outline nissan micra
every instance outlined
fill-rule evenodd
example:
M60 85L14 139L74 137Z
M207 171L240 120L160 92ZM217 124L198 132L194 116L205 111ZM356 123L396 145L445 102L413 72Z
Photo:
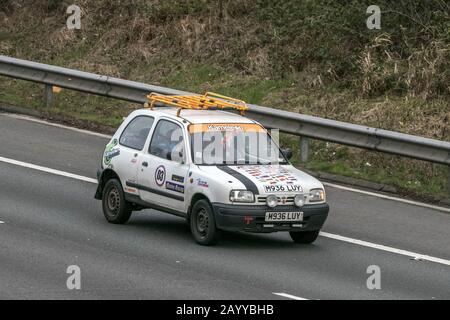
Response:
M134 111L125 119L106 147L98 175L98 187L95 198L102 201L103 212L107 221L114 224L125 224L134 210L153 209L182 217L188 221L193 238L201 245L213 245L219 240L221 231L265 233L287 231L294 242L305 244L314 242L327 218L329 210L323 184L313 177L293 167L289 162L292 153L289 149L281 150L271 134L257 122L238 114L221 110L204 110L172 107L150 108Z

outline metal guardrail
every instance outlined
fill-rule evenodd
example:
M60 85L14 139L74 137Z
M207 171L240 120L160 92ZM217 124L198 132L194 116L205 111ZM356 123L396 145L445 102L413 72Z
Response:
M303 160L307 160L308 138L317 139L360 148L398 155L450 166L450 142L436 140L374 128L326 119L275 109L250 104L247 116L258 121L268 128L277 128L284 132L302 137L301 147ZM151 92L166 95L186 95L192 93L115 78L13 58L0 55L0 75L46 84L47 102L51 102L52 90L47 89L52 86L56 86L92 94L138 103L148 102L146 96Z

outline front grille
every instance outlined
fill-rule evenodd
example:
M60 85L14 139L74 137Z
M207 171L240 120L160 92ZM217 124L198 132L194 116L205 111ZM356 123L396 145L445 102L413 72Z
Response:
M278 205L294 205L294 196L277 196L278 201ZM257 199L257 203L260 204L266 204L267 198L267 196L259 196Z

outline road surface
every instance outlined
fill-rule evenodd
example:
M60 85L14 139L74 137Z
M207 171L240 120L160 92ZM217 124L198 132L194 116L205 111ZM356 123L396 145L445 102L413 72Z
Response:
M331 211L321 237L312 245L295 245L286 233L262 235L227 233L217 247L204 247L194 244L185 220L152 210L134 213L128 225L108 225L102 214L101 203L93 198L97 185L93 182L108 137L56 126L13 115L0 114L0 299L364 299L450 299L450 213L333 187L326 187ZM79 266L81 271L81 290L68 290L66 283L69 276L66 272L70 265ZM381 289L369 290L367 286L367 267L377 265L381 272Z

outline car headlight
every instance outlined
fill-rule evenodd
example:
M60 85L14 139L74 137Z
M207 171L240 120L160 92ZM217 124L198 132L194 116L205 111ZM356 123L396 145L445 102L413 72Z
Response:
M273 195L269 195L266 200L267 205L271 208L272 208L276 207L278 203L278 199L277 196Z
M303 207L305 203L305 197L302 195L298 195L296 196L295 196L294 200L294 204L298 207Z
M250 203L252 203L256 200L252 191L242 190L232 190L230 193L230 201L233 202Z
M326 198L325 191L322 189L312 189L309 196L309 202L324 202Z

